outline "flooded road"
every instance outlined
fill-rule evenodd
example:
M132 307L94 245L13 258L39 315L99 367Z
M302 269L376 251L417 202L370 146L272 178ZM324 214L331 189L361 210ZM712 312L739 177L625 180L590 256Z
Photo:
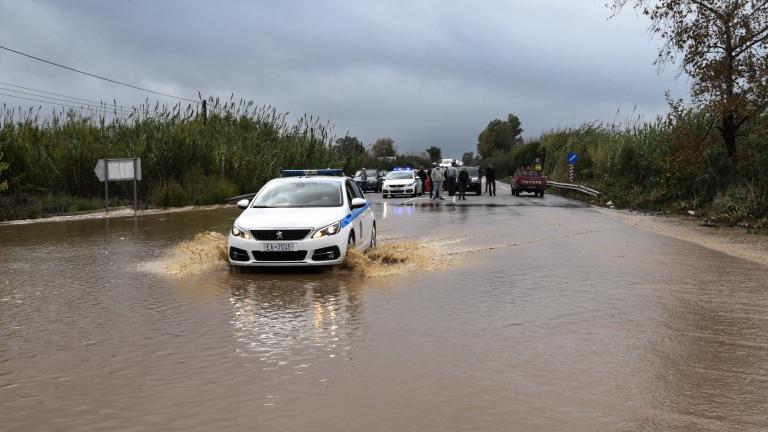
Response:
M381 261L326 272L230 272L221 260L217 235L194 236L204 232L225 233L238 213L235 208L107 220L0 226L0 431L58 430L208 430L524 431L749 431L768 430L768 268L689 243L639 230L583 205L550 195L544 198L512 197L502 188L497 198L471 196L465 204L416 202L413 206L372 194L381 241L415 261L387 264ZM187 240L185 257L168 254Z

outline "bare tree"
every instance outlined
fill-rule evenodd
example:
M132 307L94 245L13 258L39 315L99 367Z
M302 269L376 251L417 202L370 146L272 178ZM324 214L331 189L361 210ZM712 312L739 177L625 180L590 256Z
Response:
M740 130L747 121L763 113L768 107L768 0L610 0L609 5L617 12L629 4L651 19L650 30L664 41L655 64L660 66L680 59L682 71L692 78L691 94L695 103L711 107L718 116L719 123L717 127L720 132L729 156L736 157L736 140Z

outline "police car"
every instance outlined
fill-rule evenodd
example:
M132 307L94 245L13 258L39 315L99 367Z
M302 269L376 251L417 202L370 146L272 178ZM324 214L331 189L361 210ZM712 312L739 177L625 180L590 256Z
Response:
M414 197L423 194L423 186L420 178L416 175L412 169L396 169L387 173L382 186L382 197L387 198L388 196L403 195L409 195Z
M234 221L228 237L228 253L230 266L270 266L335 265L344 261L348 247L352 247L362 251L376 246L376 224L373 210L356 182L344 176L342 170L283 170L283 177L272 180L265 184L252 200L243 199L236 204L245 211Z

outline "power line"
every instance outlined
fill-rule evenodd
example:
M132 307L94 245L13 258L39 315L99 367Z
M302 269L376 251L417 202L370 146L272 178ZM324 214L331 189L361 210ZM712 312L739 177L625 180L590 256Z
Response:
M0 81L0 85L3 85L26 90L29 90L33 92L42 93L66 98L80 101L100 104L105 101L98 101L90 99L86 99L77 97L69 96L58 93L36 89L35 88L27 87L5 82Z
M78 100L86 100L88 99L70 98L64 95L64 98L60 98L42 95L34 93L11 89L0 86L0 90L8 91L16 93L62 102L74 103L78 103L81 105L96 108L100 108L116 110L127 113L131 113L135 110L107 104L103 102L95 101L95 105L93 104L78 102Z
M199 101L152 90L131 84L126 83L102 76L87 72L82 70L67 66L48 60L26 53L19 51L0 45L0 49L1 49L42 62L58 67L82 74L116 84L143 91L194 103L200 103Z
M75 109L86 109L101 112L107 114L115 114L115 112L99 107L95 107L90 105L84 106L78 106L43 100L31 98L15 95L3 93L0 93L0 96L4 96L11 97L19 99L52 105L70 108Z

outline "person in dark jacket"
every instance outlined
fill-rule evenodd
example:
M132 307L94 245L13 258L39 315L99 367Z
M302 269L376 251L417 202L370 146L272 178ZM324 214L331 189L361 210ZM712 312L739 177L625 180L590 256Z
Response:
M425 191L427 186L427 182L426 181L428 177L427 172L426 173L424 166L417 171L417 175L421 181L422 185L422 196Z
M496 196L496 187L495 183L496 179L495 170L493 164L489 164L488 168L486 170L486 183L488 190L490 196Z
M466 200L465 194L467 185L469 181L469 176L466 167L462 167L458 175L459 200Z

